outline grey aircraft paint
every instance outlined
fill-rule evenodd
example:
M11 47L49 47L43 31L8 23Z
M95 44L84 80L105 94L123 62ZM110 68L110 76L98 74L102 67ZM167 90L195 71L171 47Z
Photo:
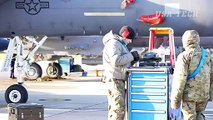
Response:
M134 4L129 5L123 10L120 8L122 0L0 0L0 36L10 36L11 34L20 35L45 35L51 36L62 35L81 35L102 35L112 29L116 32L124 25L130 25L137 31L139 36L147 36L149 33L149 27L151 27L149 24L138 21L139 17L142 15L147 15L155 13L162 13L165 15L166 19L164 23L156 26L173 27L176 36L181 36L185 30L190 29L195 29L199 32L201 36L212 36L213 22L213 12L211 9L213 2L212 0L196 0L196 2L192 0L146 0L136 0Z

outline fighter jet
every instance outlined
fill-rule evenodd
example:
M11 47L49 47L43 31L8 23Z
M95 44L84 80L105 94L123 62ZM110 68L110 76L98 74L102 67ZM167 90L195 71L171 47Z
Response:
M145 36L149 34L148 28L151 26L168 26L173 28L176 36L181 36L184 31L188 29L195 29L199 32L201 36L212 36L212 32L211 32L213 24L212 19L211 4L213 1L205 1L199 0L195 3L191 0L186 1L180 0L163 0L133 0L133 3L126 3L126 8L121 8L123 1L129 1L127 0L94 0L90 1L78 0L1 0L0 5L0 14L1 18L0 25L0 36L10 36L12 33L16 35L37 35L44 34L48 36L60 36L67 35L71 36L76 35L80 36L97 35L102 35L112 29L113 31L118 32L119 28L124 25L129 25L133 27L137 31L139 36ZM162 17L166 18L163 22L163 19L159 24L156 22L153 23L153 20L158 21L158 19L162 19ZM164 14L161 16L159 15Z

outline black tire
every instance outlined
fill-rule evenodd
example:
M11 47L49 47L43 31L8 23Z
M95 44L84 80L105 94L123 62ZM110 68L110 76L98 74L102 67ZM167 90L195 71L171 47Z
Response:
M38 64L34 62L34 64L33 62L30 66L30 69L28 73L26 72L25 74L27 79L30 80L35 80L42 76L42 69L39 64Z
M55 63L49 64L49 65L46 70L46 72L49 78L56 78L61 77L63 73L62 72L62 66L61 68L60 64L53 62Z
M26 103L28 99L28 93L26 89L21 85L17 84L13 84L15 85L10 85L12 86L8 87L5 93L5 99L8 104L11 103Z

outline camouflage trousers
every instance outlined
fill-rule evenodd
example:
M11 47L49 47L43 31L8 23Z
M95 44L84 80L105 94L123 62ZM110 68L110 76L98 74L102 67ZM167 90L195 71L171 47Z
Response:
M106 82L108 89L108 120L124 120L125 112L125 81L123 80L111 79L107 82Z
M199 102L195 102L189 101L191 102L187 101L188 102L184 101L182 103L182 111L184 118L184 120L205 120L205 116L201 113L205 110L207 103L207 101Z

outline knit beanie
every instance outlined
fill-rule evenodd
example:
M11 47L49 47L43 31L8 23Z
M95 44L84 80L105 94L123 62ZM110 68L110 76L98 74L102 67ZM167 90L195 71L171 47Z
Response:
M135 31L130 27L128 26L124 26L120 29L119 34L121 36L129 39L133 39L131 40L135 39L136 36Z

